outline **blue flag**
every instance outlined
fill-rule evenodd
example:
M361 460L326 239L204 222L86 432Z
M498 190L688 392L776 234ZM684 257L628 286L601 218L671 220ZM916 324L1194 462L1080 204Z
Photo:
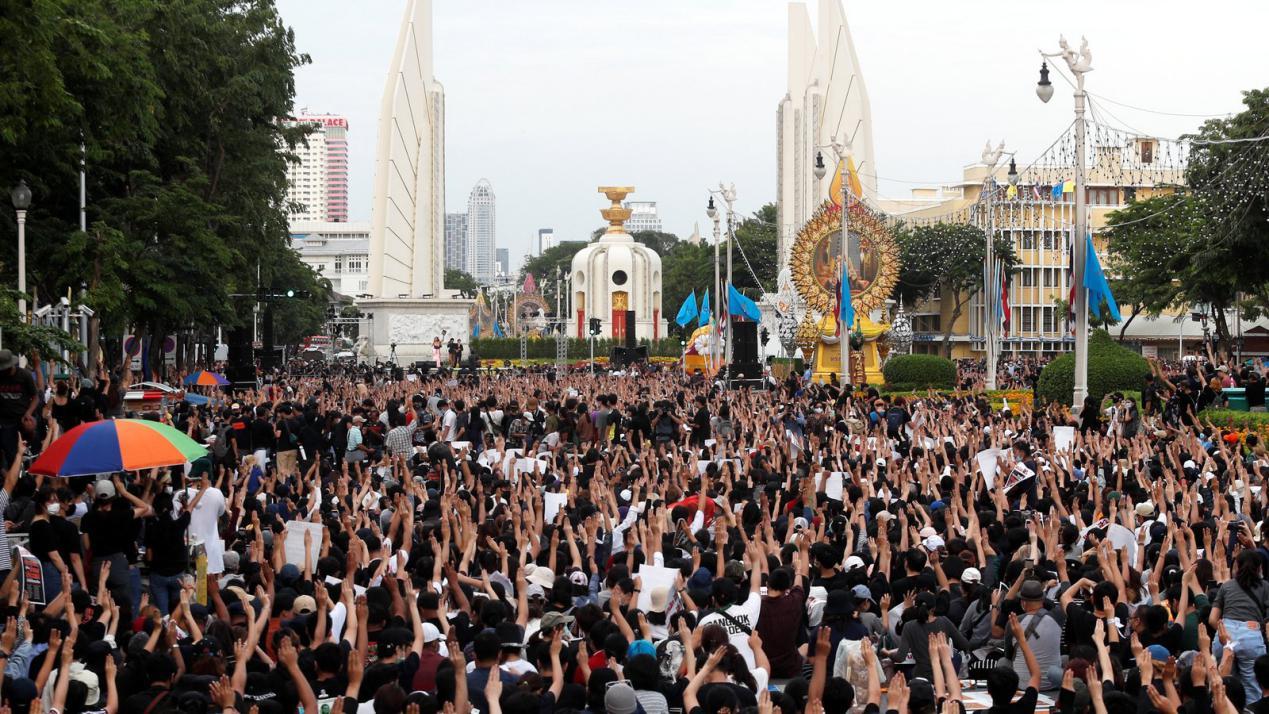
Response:
M839 314L838 325L838 335L849 331L855 320L855 313L851 296L851 290L847 265L847 261L843 259L839 284L838 307Z
M678 312L675 322L679 327L684 328L698 316L698 310L694 291L686 298Z
M735 316L740 316L750 321L757 322L761 320L761 313L755 302L737 291L733 285L728 283L728 304L730 315Z
M709 292L708 287L702 299L701 307L698 314L699 315L698 326L702 327L711 323L712 319Z
M1063 188L1064 182L1060 181L1054 183L1051 193L1052 200L1061 200L1063 193Z
M1091 234L1086 236L1086 254L1083 286L1088 292L1090 314L1097 315L1100 311L1100 305L1103 300L1107 303L1110 316L1116 323L1122 319L1118 306L1112 294L1107 280L1103 272L1092 241Z
M499 322L495 322L493 326L493 330L494 336L501 338L506 336Z

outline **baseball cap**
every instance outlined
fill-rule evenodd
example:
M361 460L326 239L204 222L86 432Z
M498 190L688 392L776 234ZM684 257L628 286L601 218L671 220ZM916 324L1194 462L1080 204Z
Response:
M1159 661L1167 661L1171 655L1167 648L1158 644L1153 644L1146 647L1146 650L1150 653L1152 660Z
M97 481L94 487L95 491L95 498L98 500L113 498L117 496L116 489L112 481L107 480Z
M922 542L924 546L927 550L932 551L945 547L945 542L943 538L937 535L932 535L925 538Z
M604 708L608 714L634 714L638 708L635 692L631 686L623 682L617 682L608 688L604 697Z
M526 589L526 597L529 599L545 599L545 592L544 588L536 583L530 583Z
M530 583L539 585L544 589L549 589L553 587L555 578L553 571L546 567L542 566L537 566L530 572L528 572L526 578Z
M649 640L639 639L630 643L627 650L627 659L631 658L638 655L648 655L656 658L656 649Z
M572 616L562 614L562 613L552 611L544 614L540 622L540 630L545 633L548 632L558 626L571 624L574 620Z
M423 639L424 643L429 643L443 639L440 630L433 624L429 622L425 622L422 627L423 631Z
M307 595L300 595L295 599L292 610L297 614L309 614L316 611L316 603L314 597Z
M856 600L865 600L872 601L873 599L870 589L866 585L860 584L853 587L852 592Z
M844 564L844 567L847 572L853 571L852 570L865 567L864 561L859 556L853 555L847 558Z
M962 571L960 579L963 583L980 583L982 578L981 571L973 567L967 567Z

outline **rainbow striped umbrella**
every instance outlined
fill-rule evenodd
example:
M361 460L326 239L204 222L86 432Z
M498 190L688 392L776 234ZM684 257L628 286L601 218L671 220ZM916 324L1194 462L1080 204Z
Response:
M183 380L183 384L194 386L225 386L231 383L226 377L216 373L203 370L200 370L189 375Z
M133 419L122 419L86 423L72 429L52 443L35 461L28 470L32 473L53 476L77 476L180 465L206 455L207 449L173 427L152 421Z

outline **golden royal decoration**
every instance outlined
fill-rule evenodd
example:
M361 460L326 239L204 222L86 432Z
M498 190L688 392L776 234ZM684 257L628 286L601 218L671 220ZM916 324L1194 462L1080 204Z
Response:
M840 208L831 202L825 200L798 234L790 250L789 267L795 287L807 306L822 314L835 309L835 287L838 279L837 264L840 247ZM851 266L852 302L856 313L866 313L883 306L895 288L899 275L899 255L897 243L882 218L858 202L850 204L849 232L859 241L862 266Z

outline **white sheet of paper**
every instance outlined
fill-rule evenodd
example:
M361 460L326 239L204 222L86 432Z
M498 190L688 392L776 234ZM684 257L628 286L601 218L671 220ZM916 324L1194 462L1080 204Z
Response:
M708 465L713 462L707 460L697 460L697 468L698 474L704 474Z
M645 564L641 564L636 574L641 580L641 587L637 605L640 610L646 612L650 611L651 603L651 591L659 587L668 588L670 594L674 593L674 588L679 570Z
M554 522L557 514L562 507L566 506L568 498L567 494L546 492L544 495L544 522L549 524Z
M975 458L984 477L988 489L994 488L994 483L997 473L997 458L1000 453L999 449L985 449L977 453Z
M1054 440L1054 453L1061 452L1073 448L1075 429L1073 426L1056 426L1053 428Z
M470 449L472 445L470 441L452 441L451 446L452 450L457 454L461 450L465 448Z
M713 447L717 443L715 439L707 439L704 441L704 445L706 448Z
M315 569L319 558L323 533L323 524L294 520L286 523L287 535L285 545L285 562L294 565L302 569L304 565L304 534L306 530L312 533L310 548L310 566Z
M840 502L843 496L843 472L832 472L827 478L824 485L824 492L827 497Z
M406 380L410 382L416 382L418 379L418 375L415 373L408 373L406 376Z

